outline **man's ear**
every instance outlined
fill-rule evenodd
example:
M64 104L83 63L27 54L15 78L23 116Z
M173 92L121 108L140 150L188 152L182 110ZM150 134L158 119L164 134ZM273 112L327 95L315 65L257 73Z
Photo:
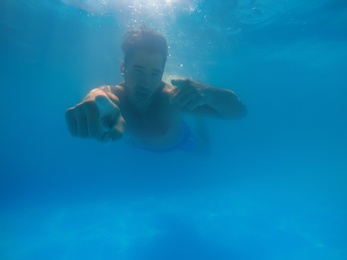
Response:
M124 76L125 70L124 61L121 61L120 64L120 70L121 76L125 77Z

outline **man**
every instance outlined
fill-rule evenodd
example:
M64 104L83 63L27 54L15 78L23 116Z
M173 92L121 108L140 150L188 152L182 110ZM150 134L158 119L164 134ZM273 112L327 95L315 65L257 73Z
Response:
M71 135L83 138L93 138L103 142L110 142L118 140L126 134L130 143L142 148L158 151L166 151L176 149L193 150L199 148L198 139L183 120L184 113L199 116L208 116L229 119L243 118L247 112L246 108L239 99L235 93L227 89L220 89L187 79L176 79L171 81L172 85L166 83L162 81L163 74L168 52L167 42L163 36L147 28L142 29L130 31L125 35L121 46L124 54L120 69L125 81L115 86L102 86L91 91L80 103L66 111L66 119Z

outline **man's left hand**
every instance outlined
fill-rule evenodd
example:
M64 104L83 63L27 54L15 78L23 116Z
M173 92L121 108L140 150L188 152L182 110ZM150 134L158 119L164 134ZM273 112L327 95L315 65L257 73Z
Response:
M190 110L192 110L199 106L205 105L207 100L206 91L209 87L206 85L193 81L189 79L173 79L171 81L172 85L177 87L171 92L171 98L170 100L171 104L177 104Z

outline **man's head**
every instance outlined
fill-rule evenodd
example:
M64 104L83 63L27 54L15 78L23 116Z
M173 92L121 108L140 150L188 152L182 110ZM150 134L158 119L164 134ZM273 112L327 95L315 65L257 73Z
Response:
M124 56L124 65L126 66L128 61L133 56L135 51L139 50L143 50L149 53L160 53L163 58L163 66L165 65L167 58L168 52L168 48L167 43L165 37L158 33L150 29L145 27L139 28L141 29L128 31L125 35L121 44L121 46Z
M124 62L121 63L121 72L124 77L127 94L133 105L141 109L148 107L157 91L162 85L162 78L167 57L168 48L165 38L161 35L147 28L142 28L138 30L129 31L125 36L121 45L124 55Z

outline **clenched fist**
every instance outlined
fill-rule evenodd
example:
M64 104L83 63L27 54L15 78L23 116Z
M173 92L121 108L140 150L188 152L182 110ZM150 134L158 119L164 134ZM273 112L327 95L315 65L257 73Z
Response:
M83 101L74 107L70 108L66 111L66 119L70 133L74 136L84 138L93 138L105 143L109 143L121 138L125 129L125 122L117 105L112 102L106 95L97 95L95 96Z

